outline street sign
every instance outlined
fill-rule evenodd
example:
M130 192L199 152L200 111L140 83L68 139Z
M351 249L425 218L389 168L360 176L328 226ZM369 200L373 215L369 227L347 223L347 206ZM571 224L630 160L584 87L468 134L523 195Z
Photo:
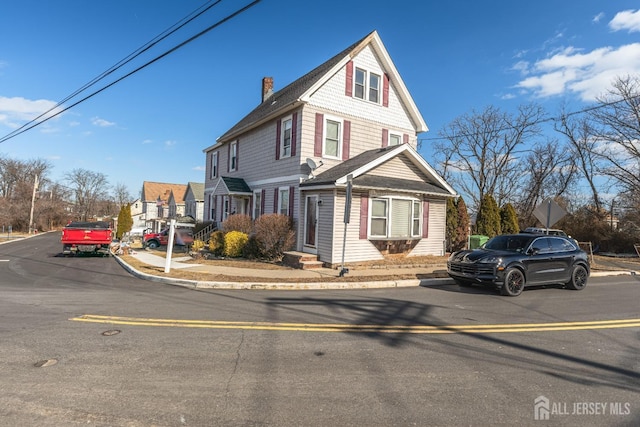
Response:
M556 223L568 213L553 200L549 198L536 207L536 208L533 212L534 216L548 229Z

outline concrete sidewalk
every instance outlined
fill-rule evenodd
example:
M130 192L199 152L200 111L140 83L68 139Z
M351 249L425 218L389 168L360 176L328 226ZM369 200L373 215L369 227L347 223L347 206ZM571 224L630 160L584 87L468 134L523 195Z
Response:
M170 269L192 269L203 273L203 280L209 274L221 274L225 276L238 277L239 281L226 281L189 280L171 277L162 277L139 272L119 257L115 257L119 263L133 275L151 281L200 289L277 289L281 290L304 289L354 289L400 287L450 285L454 284L453 280L446 276L446 264L421 267L397 268L351 268L347 274L351 281L330 281L339 276L339 270L324 268L309 270L285 269L253 269L182 262L192 258L188 256L171 258ZM130 254L142 263L157 267L165 267L166 258L144 250L138 250ZM625 270L591 271L591 277L598 277L615 275L640 274L638 271L623 269ZM388 280L389 277L405 275L409 273L417 279L406 279ZM288 280L278 283L277 279Z
M340 271L336 269L323 268L307 270L289 269L254 269L187 263L181 262L192 258L186 256L172 258L170 269L192 269L200 272L213 274L242 277L245 282L196 281L166 277L154 276L139 272L119 257L115 257L120 263L133 274L144 279L196 288L243 289L341 289L422 286L440 284L454 284L450 278L435 278L437 270L443 276L446 272L446 265L425 267L372 269L361 268L349 270L348 276L353 281L326 281L340 276ZM167 261L164 257L142 250L131 252L131 256L145 264L157 267L165 267ZM380 279L403 275L410 274L417 276L434 276L428 279L412 279L382 280ZM273 282L274 279L287 279L287 282ZM292 279L299 279L299 282L291 282ZM254 279L246 282L247 277ZM267 282L261 279L272 279Z

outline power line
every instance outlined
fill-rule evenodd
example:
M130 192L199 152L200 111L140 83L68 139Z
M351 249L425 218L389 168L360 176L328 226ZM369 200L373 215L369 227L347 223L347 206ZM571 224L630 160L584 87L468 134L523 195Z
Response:
M561 121L572 116L586 113L632 100L640 98L640 94L629 97L624 97L618 100L602 103L571 112L566 113L559 116L551 117L545 117L533 122L532 125L535 125L544 123ZM430 137L428 138L420 138L417 142L430 141L445 141L451 139L446 137ZM475 133L462 133L454 135L457 137L471 137L479 134L480 132ZM494 131L496 132L500 132L511 129L516 129L512 126L505 126Z
M140 47L84 85L60 101L54 106L44 112L35 118L19 127L3 137L2 141L6 139L10 139L14 133L19 135L19 131L36 122L68 101L106 77L119 69L134 59L150 49L158 43L177 31L222 1L218 0L206 8L206 4L197 9ZM204 11L197 11L204 8Z
M187 24L221 2L223 0L216 0L215 2L176 28L172 30L171 29L198 11L198 9L158 36L132 53L100 75L58 103L53 107L34 119L8 134L0 138L0 144L38 126L89 99L152 64L165 57L212 30L242 13L259 3L262 0L255 0L251 3L211 25L204 30L177 45L139 67L101 88L95 91L76 102L50 115L39 121L38 120L60 107L65 103L126 64Z

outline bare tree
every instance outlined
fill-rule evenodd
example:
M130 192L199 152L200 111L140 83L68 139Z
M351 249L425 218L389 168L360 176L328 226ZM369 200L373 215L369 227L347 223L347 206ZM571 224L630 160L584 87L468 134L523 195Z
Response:
M96 210L99 202L108 198L108 182L107 178L104 174L83 169L76 169L65 175L66 180L70 183L75 201L75 212L78 219L85 221L98 213Z
M555 199L565 194L572 184L576 182L578 175L573 156L571 151L560 145L555 140L536 144L520 163L524 179L514 198L514 203L517 209L522 225L534 223L533 211L543 200L549 197Z
M457 118L443 129L440 134L447 141L436 145L436 156L444 169L448 179L473 201L473 206L477 208L484 195L492 195L500 206L510 198L514 185L522 175L517 159L526 148L526 143L539 133L538 123L544 115L543 109L535 105L523 105L514 115L500 111L497 107L490 106L480 113L474 111Z
M25 161L8 158L0 158L0 219L3 225L11 225L14 230L24 230L28 229L32 202L37 177L40 186L48 184L48 174L51 167L49 163L40 159Z
M113 196L119 210L124 206L133 201L133 199L127 187L124 183L117 183L113 189Z
M640 75L617 78L608 93L598 99L599 107L590 111L589 116L593 124L592 131L597 144L593 149L607 163L599 169L601 173L611 178L621 186L623 190L636 193L640 192Z
M597 153L597 142L593 135L593 126L591 120L587 117L568 116L562 113L560 122L555 123L555 129L566 137L570 147L570 151L576 165L579 170L582 177L588 185L591 193L591 202L598 212L602 208L602 202L600 193L600 187L596 182L601 165L601 160Z

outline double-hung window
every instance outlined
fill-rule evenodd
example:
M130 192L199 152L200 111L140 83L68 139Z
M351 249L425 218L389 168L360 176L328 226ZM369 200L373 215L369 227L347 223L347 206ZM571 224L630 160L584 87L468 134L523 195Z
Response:
M237 142L232 142L230 146L229 153L229 171L235 171L237 170L238 150L238 146Z
M288 117L282 121L281 135L281 139L280 144L281 144L280 157L291 157L292 132L292 118Z
M354 89L354 97L379 104L380 103L381 81L381 75L365 70L361 68L355 68Z
M210 178L217 178L218 176L218 152L216 151L211 154L210 174Z
M370 236L373 238L406 239L420 237L421 223L421 204L419 200L404 198L390 198L376 198L372 199L370 219Z
M260 217L261 212L262 200L262 190L255 190L253 194L253 218L254 220Z
M325 119L325 125L323 149L323 156L333 158L341 158L342 134L342 122L338 120L330 118Z
M289 209L289 187L283 187L279 188L278 195L278 213L283 215L290 216Z
M391 146L400 145L402 142L402 135L390 132L389 133L389 138L388 145Z

